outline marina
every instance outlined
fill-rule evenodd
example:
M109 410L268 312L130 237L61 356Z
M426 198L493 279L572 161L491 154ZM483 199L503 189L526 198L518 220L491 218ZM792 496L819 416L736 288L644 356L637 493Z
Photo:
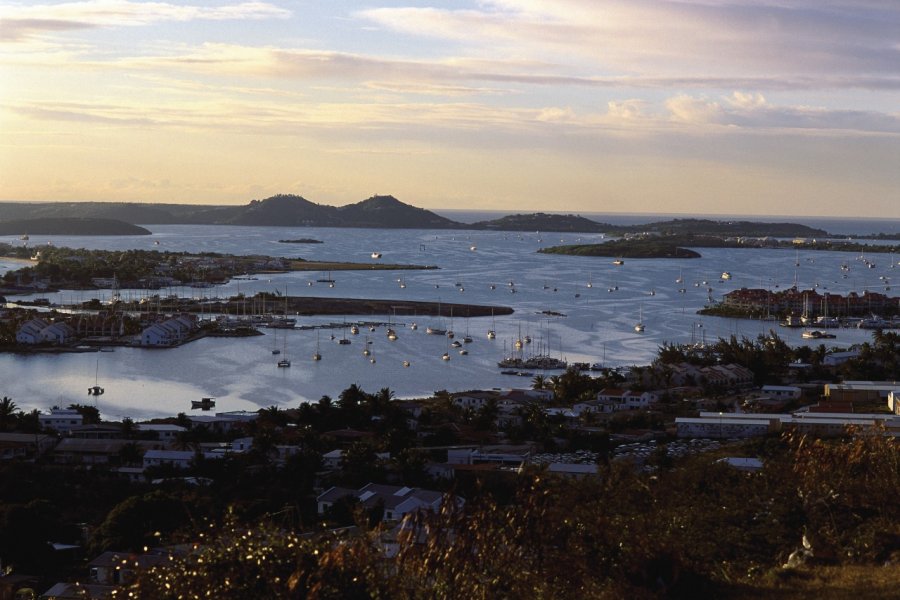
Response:
M369 391L389 387L398 398L431 395L434 391L530 385L525 377L515 380L501 373L554 373L552 363L504 369L497 366L530 331L541 351L525 352L524 360L537 353L564 362L619 367L648 364L662 343L695 343L733 335L753 337L773 330L791 345L807 344L800 328L779 327L775 319L738 319L697 315L697 310L739 288L787 289L795 284L835 294L869 291L886 293L893 264L886 254L864 266L852 253L799 250L704 248L700 259L633 259L615 266L608 259L538 254L548 236L533 232L300 228L157 225L151 237L53 237L53 245L97 249L156 248L173 251L268 255L313 260L371 262L372 246L389 250L392 263L435 264L437 269L416 271L368 270L329 272L296 272L252 275L210 288L175 287L164 290L118 289L123 300L139 301L155 294L200 300L289 290L292 297L307 295L326 299L382 299L390 306L415 301L513 307L513 314L473 317L454 311L455 325L474 341L456 349L449 347L450 312L444 306L441 317L387 310L382 314L311 315L285 314L283 299L276 306L284 327L259 329L264 335L234 338L207 337L167 350L121 347L110 353L1 354L0 369L20 374L4 391L26 410L85 401L83 390L95 384L98 356L105 394L88 398L109 418L162 416L182 412L190 398L216 397L218 411L253 410L272 405L288 407L336 393L354 382ZM35 301L41 311L49 304L80 304L93 298L109 302L112 289L11 296L9 302ZM815 339L813 343L844 347L871 339L871 331L862 326L828 329L837 337ZM366 356L351 340L351 327L371 333ZM604 240L602 234L563 234L568 243L594 243ZM322 244L284 245L277 241L287 236L314 236ZM22 267L20 262L0 259L0 272ZM603 284L586 287L585 282L615 282L616 291L609 294ZM50 239L31 233L29 244L36 248ZM639 311L639 323L653 323L642 332L634 329ZM277 368L277 359L289 360L292 368ZM684 285L684 281L709 282L705 286ZM290 356L272 356L275 348ZM386 340L388 327L397 339ZM0 240L17 244L14 236Z

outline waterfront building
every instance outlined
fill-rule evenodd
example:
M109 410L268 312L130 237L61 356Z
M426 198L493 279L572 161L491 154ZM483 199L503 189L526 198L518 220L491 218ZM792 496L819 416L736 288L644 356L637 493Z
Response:
M192 315L180 315L150 325L141 332L141 345L155 347L168 347L180 345L197 329L197 318Z
M900 307L900 297L890 297L884 294L866 290L861 294L851 292L845 296L838 294L821 294L815 289L802 290L793 287L785 290L775 291L759 288L742 288L724 294L722 304L726 307L750 313L780 315L806 315L811 318L827 314L832 317L869 316L873 313L885 315L896 313Z
M61 321L52 323L40 318L35 318L27 321L20 326L16 335L16 341L20 344L32 345L41 343L62 344L69 342L74 338L76 331L66 323Z

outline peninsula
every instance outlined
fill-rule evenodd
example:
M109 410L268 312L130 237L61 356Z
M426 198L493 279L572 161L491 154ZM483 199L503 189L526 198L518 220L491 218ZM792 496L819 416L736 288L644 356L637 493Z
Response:
M37 250L0 243L0 256L32 260L32 265L5 273L0 281L0 294L23 294L62 289L114 289L123 288L156 289L184 285L206 287L223 283L232 278L257 274L296 271L396 270L436 269L436 266L378 263L360 263L329 261L309 261L299 258L285 258L253 255L243 256L209 253L164 252L145 250L112 251L77 249L63 247L45 246Z

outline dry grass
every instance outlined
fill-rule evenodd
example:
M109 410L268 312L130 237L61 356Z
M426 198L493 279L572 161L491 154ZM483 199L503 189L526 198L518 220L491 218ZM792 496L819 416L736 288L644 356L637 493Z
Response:
M888 600L900 597L900 562L882 566L862 565L827 566L808 567L794 570L780 570L771 572L748 583L721 590L720 597L736 600L755 600L761 598L780 600L786 600L814 598L818 600Z

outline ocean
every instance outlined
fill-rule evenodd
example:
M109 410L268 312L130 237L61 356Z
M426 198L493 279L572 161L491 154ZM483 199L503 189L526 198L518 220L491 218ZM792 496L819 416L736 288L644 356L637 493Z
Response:
M105 418L151 418L191 411L191 400L215 396L218 411L251 410L271 406L290 407L328 395L334 397L353 382L370 392L388 387L399 397L423 397L439 390L528 387L531 379L501 374L496 362L512 351L513 339L527 335L534 341L527 349L574 361L625 367L650 362L661 344L708 340L733 335L754 337L773 329L791 344L802 344L799 330L786 330L771 322L698 316L695 312L710 300L739 287L789 288L794 283L832 293L889 290L895 256L876 255L876 269L863 268L850 253L757 249L700 249L702 259L629 259L617 267L610 259L537 254L540 247L566 243L602 241L601 235L470 231L151 225L152 236L95 238L33 235L28 243L101 249L143 249L264 255L370 263L372 252L381 252L380 262L437 265L437 270L334 272L335 288L315 282L328 273L304 272L260 276L207 289L180 287L159 291L186 297L248 295L261 291L313 296L456 302L513 307L510 316L474 318L447 314L441 319L407 315L353 315L299 319L298 325L396 319L399 340L387 341L384 327L352 337L350 345L339 345L329 331L296 330L248 338L207 338L173 349L116 348L114 352L75 354L1 354L2 393L25 410L77 403L95 403ZM449 346L447 338L425 334L428 325L454 329L460 337L467 332L474 338L465 357ZM110 291L65 291L41 296L62 303L109 298ZM824 344L843 347L871 339L870 331L846 329ZM271 350L281 345L293 366L279 370ZM283 244L277 240L305 237L321 240L323 244ZM802 222L836 232L829 220L807 219ZM100 397L87 396L95 381L107 391ZM148 291L121 290L126 299L143 297ZM362 354L368 334L374 363ZM859 221L854 234L883 231L885 226L864 230ZM0 272L21 266L0 261ZM642 317L645 333L634 332L634 325ZM498 331L495 341L485 337L491 327ZM322 361L311 360L318 344ZM841 263L852 265L844 279ZM449 350L452 359L444 362L440 356ZM0 241L19 244L13 236ZM728 270L732 279L719 279Z

